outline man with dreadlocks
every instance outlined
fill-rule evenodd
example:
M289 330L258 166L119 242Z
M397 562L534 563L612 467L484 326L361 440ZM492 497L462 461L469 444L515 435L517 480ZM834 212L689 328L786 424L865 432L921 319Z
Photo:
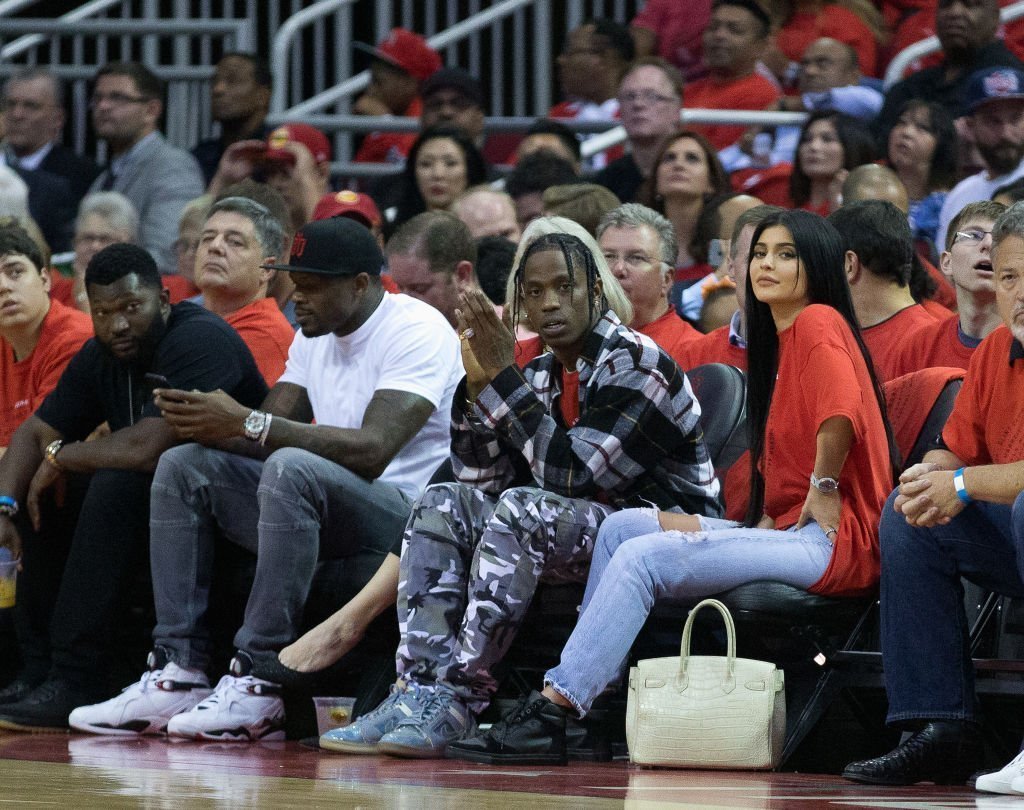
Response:
M456 393L452 411L452 461L457 483L433 485L420 497L407 524L401 558L398 603L401 640L397 655L398 681L380 707L320 739L323 749L351 753L381 753L417 757L443 757L448 744L474 732L474 715L486 707L497 686L493 671L517 634L539 581L585 581L598 528L605 517L621 507L644 506L718 516L718 484L698 425L700 410L684 373L651 340L627 328L629 304L591 236L564 218L539 219L527 229L515 268L511 301L514 324L522 314L551 349L520 370L513 361L513 334L499 321L486 297L474 290L463 294L458 315L466 377Z

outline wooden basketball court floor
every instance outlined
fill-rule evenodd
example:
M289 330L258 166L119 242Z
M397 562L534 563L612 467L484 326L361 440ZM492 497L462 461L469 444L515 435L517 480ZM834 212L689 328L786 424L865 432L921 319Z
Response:
M1024 808L1024 799L975 793L966 787L880 788L849 783L836 776L789 773L720 772L639 769L624 762L571 764L567 767L500 768L444 760L412 761L383 757L341 756L314 751L296 742L266 743L199 743L151 738L130 740L80 735L4 735L0 736L0 810L16 807L47 808L203 808L396 808L402 810L473 808L477 810L543 810L569 808L653 810L660 808L874 808L922 810L933 808Z

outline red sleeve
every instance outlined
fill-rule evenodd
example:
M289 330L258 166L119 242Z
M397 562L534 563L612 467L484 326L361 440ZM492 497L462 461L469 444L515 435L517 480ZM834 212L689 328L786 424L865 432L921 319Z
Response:
M990 357L997 361L1000 354L1005 362L1009 348L1009 340L1000 340L1000 329L989 338L996 337L996 340L987 340L975 350L961 389L956 398L954 408L943 429L942 438L948 448L966 465L971 466L992 463L992 458L987 446L985 417L991 398L989 384L993 370Z

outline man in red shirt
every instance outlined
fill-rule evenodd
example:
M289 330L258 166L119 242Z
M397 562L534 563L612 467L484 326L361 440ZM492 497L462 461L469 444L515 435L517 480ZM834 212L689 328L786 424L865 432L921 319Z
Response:
M370 69L371 80L367 89L353 105L353 113L358 115L419 117L423 110L419 96L420 84L442 67L441 57L421 36L402 28L394 28L376 48L357 41L354 46L370 55L373 59ZM406 156L417 136L416 132L370 132L363 140L355 157L355 162L385 162L400 163Z
M946 249L940 256L940 268L954 286L956 293L957 313L919 328L900 342L894 358L893 372L897 376L924 368L939 367L967 368L977 346L1000 325L1001 319L996 306L996 294L991 255L991 232L995 221L1006 208L998 202L983 201L966 205L952 222L947 237Z
M672 225L666 218L651 209L636 203L627 203L612 210L603 217L597 227L597 240L610 269L623 288L633 308L634 315L630 327L649 337L681 365L684 347L701 337L700 333L678 315L669 303L668 294L674 279L674 264L677 247Z
M68 307L49 298L50 276L38 247L19 225L8 225L0 228L0 456L5 451L15 430L39 405L52 390L70 359L93 333L91 320L87 314Z
M709 69L707 77L688 84L684 92L684 104L688 108L763 110L781 97L779 86L755 69L765 47L770 30L770 19L766 11L754 0L718 0L712 10L710 21L703 35L704 57ZM704 135L720 151L744 135L745 127L732 125L706 125L692 127Z
M222 317L232 325L249 348L268 386L273 386L284 370L294 331L273 298L267 297L268 285L275 271L263 266L275 263L283 253L285 238L282 223L262 204L246 197L228 197L212 205L201 233L196 257L195 280L203 295L203 306Z
M844 244L847 277L856 315L862 331L862 337L871 355L879 382L894 378L894 356L901 340L912 331L935 321L935 317L913 299L909 284L914 249L907 217L890 202L873 200L848 203L830 215L829 220L839 232Z
M961 576L1006 596L1024 597L1024 423L1020 420L1024 381L1024 213L1015 205L1002 214L992 227L992 260L997 307L1003 322L976 349L953 411L944 428L938 448L929 452L921 463L906 470L884 508L880 524L881 572L881 639L889 710L887 720L893 727L913 729L915 733L889 754L848 765L843 774L847 779L878 785L908 785L924 781L946 784L962 783L984 763L983 738L977 711ZM1024 758L1018 757L999 772L978 777L978 789L1014 794L1021 780Z
M548 119L572 119L580 121L613 121L618 118L619 104L616 95L620 81L635 53L633 41L625 27L611 20L598 19L586 22L569 33L557 61L558 78L565 100L550 109ZM602 169L609 160L620 157L623 150L620 147L593 155L588 161L587 168L593 170Z

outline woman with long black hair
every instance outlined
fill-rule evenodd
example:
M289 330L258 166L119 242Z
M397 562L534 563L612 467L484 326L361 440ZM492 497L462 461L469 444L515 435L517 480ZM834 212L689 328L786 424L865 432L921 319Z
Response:
M533 764L565 761L564 724L569 713L585 714L599 695L622 675L630 648L657 599L698 599L756 580L774 580L829 596L859 595L873 590L879 576L878 525L881 507L894 482L894 452L883 397L860 335L843 269L843 250L838 232L819 216L803 211L787 211L767 218L754 231L746 284L749 366L747 401L752 462L750 507L744 523L645 509L624 510L608 517L600 528L579 622L562 653L560 664L546 673L543 694L533 693L488 733L450 745L449 756L487 762Z

